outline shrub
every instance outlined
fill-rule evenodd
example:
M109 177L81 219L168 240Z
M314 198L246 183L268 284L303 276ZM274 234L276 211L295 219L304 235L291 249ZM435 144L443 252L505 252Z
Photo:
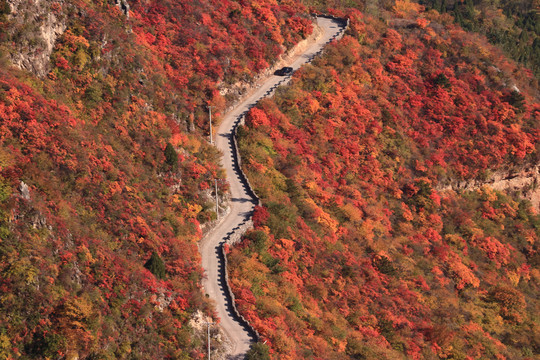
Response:
M145 263L144 267L146 268L159 279L164 279L166 275L166 271L164 262L163 261L158 254L154 251L151 256L149 260Z
M165 159L166 159L166 163L173 168L176 168L178 163L178 156L175 149L174 148L170 143L167 143L167 145L164 151Z
M268 346L264 344L260 343L256 343L252 345L250 349L247 353L245 359L248 360L268 360L270 359L269 350Z

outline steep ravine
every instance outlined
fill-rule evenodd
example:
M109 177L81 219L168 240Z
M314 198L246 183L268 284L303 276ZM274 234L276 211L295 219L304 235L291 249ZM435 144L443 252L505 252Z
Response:
M225 260L223 256L222 247L223 243L233 243L249 225L252 211L258 201L241 170L234 137L236 128L243 119L246 112L262 98L271 94L277 86L285 83L291 79L277 76L270 76L254 91L244 100L225 115L215 137L215 144L224 154L222 164L226 171L227 179L230 185L231 199L231 210L221 221L200 243L202 262L206 275L203 285L206 294L215 301L217 313L220 319L220 324L230 341L232 346L229 357L233 359L242 359L257 335L249 325L239 317L235 309L233 299L227 284ZM295 70L304 64L310 62L316 55L320 53L325 45L342 34L345 28L344 21L330 18L318 17L317 22L322 31L321 35L301 53L294 58L290 59L288 65Z

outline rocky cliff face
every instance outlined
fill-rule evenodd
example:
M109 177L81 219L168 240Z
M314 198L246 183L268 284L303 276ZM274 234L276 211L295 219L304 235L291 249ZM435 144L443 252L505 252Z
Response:
M127 1L125 0L114 0L114 4L118 7L127 18L129 18L129 15L130 7Z
M438 189L439 191L454 190L454 191L463 190L469 191L478 189L484 186L488 186L495 190L506 192L512 194L517 194L530 201L532 205L536 210L540 210L540 165L536 165L519 171L500 171L496 172L488 179L483 181L479 180L458 182L443 186Z
M11 10L9 18L10 23L9 30L9 37L16 50L11 53L11 60L14 65L22 69L28 70L38 76L43 77L48 73L49 69L50 57L57 39L66 29L66 16L64 12L65 6L64 1L36 0L7 0Z

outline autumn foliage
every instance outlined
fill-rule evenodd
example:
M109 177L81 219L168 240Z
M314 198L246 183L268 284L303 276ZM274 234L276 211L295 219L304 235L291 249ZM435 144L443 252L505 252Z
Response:
M24 13L24 5L15 18L9 16L9 4L1 0L1 25L0 50L1 63L0 72L0 358L101 358L201 359L206 348L187 323L197 310L213 317L213 308L200 289L202 273L197 246L202 234L200 225L216 218L209 186L224 176L219 164L219 152L207 143L207 104L214 105L217 116L233 98L220 96L220 90L237 82L247 82L262 69L276 61L278 56L312 31L311 21L303 12L304 8L289 1L160 1L130 1L129 19L110 1L42 2L67 25L55 43L46 75L43 79L9 66L9 55L20 46L40 46L38 29L47 18ZM220 196L227 192L227 182L220 182Z
M188 322L198 310L213 317L213 305L200 290L202 274L197 246L204 226L216 218L211 191L215 179L224 179L217 150L208 144L207 105L215 106L214 122L235 98L226 88L247 83L312 30L309 10L322 10L350 18L352 25L343 39L328 46L323 57L296 73L291 86L278 89L275 97L250 110L245 127L238 128L243 164L263 204L253 212L254 229L246 234L243 244L229 251L230 274L239 310L266 339L249 354L277 359L471 359L475 358L532 359L540 354L538 314L540 218L527 201L485 188L468 192L446 190L460 181L487 180L496 169L525 167L538 162L538 85L531 72L507 60L481 37L466 33L448 17L409 1L382 1L385 7L372 6L375 2L347 1L373 14L374 18L343 7L341 1L210 0L190 1L129 0L129 19L110 1L40 1L44 15L23 12L28 2L0 1L0 358L101 359L203 359L206 345ZM42 78L8 65L17 50L44 52L40 31L51 13L67 27L59 32ZM220 182L219 195L227 194L227 182ZM9 4L24 3L14 15Z
M534 78L508 61L482 39L469 34L434 12L424 13L420 6L401 0L386 23L348 9L352 26L341 41L329 45L324 55L295 75L292 85L278 89L274 98L264 100L247 115L246 126L238 131L244 167L264 207L255 211L255 230L248 232L242 245L230 252L230 273L238 307L270 345L273 359L481 359L532 359L540 354L540 331L537 316L540 279L538 249L540 217L529 202L486 188L465 192L442 189L459 181L486 180L495 169L525 167L538 160L539 109L532 92L513 94L507 85L513 80L524 89L537 88Z

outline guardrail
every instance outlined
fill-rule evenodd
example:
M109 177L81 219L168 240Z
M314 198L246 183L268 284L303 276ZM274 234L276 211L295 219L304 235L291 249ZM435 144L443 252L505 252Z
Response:
M245 112L238 118L236 123L234 127L231 135L231 139L232 147L234 152L233 157L233 161L238 171L240 178L240 180L244 183L249 196L255 200L257 206L261 206L261 200L255 192L248 178L244 172L242 168L242 162L240 154L238 148L237 137L238 125L245 125Z
M223 262L224 274L223 283L228 294L227 296L230 300L230 309L237 320L240 323L246 328L255 341L255 342L260 341L261 337L259 332L253 327L243 315L239 312L235 302L235 297L229 283L228 262L227 255L223 243L220 247L220 256ZM239 226L237 230L228 238L227 243L232 246L233 245L241 240L243 234L249 229L253 227L253 222L251 218L245 220L243 224Z
M261 206L261 201L255 192L247 176L243 170L241 164L241 159L238 147L237 138L238 126L245 124L245 117L251 107L239 116L235 122L229 139L233 152L233 163L237 170L240 180L244 185L248 194L253 200L254 205ZM256 341L259 341L261 337L258 331L253 327L249 323L240 313L237 308L235 302L235 298L229 283L227 254L222 242L220 249L220 257L222 257L224 272L223 283L227 291L227 296L230 300L230 306L233 313L239 322L246 327ZM225 241L230 247L241 241L242 237L248 229L253 228L253 223L252 218L253 208L251 212L241 225L236 228L233 233L228 236ZM338 18L334 16L325 14L321 15L317 14L316 16L334 19L343 25L342 29L329 40L326 44L332 41L341 39L348 28L350 23L349 19ZM278 86L288 83L293 78L291 74L274 86L262 97L257 102L273 93ZM323 48L321 50L308 59L307 63L309 63L323 52Z
M341 39L343 36L345 31L349 28L350 24L350 20L349 18L345 18L337 17L333 15L329 14L322 14L312 13L311 15L316 18L317 17L328 18L340 23L343 27L342 28L337 34L332 37L331 41L335 39Z

